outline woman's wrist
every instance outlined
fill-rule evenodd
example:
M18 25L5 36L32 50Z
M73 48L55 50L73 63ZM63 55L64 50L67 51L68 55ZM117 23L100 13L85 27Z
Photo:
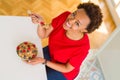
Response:
M47 60L46 58L42 64L47 65Z
M48 29L50 25L51 24L45 24L45 23L41 21L41 23L40 21L38 26L43 27L41 28Z
M38 23L38 27L44 28L45 24L43 21L41 21Z
M41 21L38 23L40 26L44 26L46 24L42 21Z

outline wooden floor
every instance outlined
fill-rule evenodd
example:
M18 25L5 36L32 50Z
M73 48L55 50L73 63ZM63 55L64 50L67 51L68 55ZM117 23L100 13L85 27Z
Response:
M76 10L77 5L83 1L81 0L82 1L78 0L0 0L0 15L3 16L9 15L10 16L28 16L27 11L27 10L31 10L32 12L37 13L43 16L46 22L49 23L50 23L52 18L58 15L62 12L68 10L74 12L72 11ZM94 0L90 0L92 1L94 1L92 2L97 1L97 4L99 4L102 10L104 17L102 25L101 24L100 29L90 34L89 35L91 48L94 49L92 48L96 49L101 47L109 36L110 36L111 32L115 29L115 25L108 10L108 8L107 8L105 3L104 0L98 0L100 1ZM45 40L42 40L43 47L47 45L48 39L43 39Z

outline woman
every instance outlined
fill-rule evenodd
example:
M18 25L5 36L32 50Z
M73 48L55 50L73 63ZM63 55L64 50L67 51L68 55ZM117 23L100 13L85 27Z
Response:
M79 5L77 10L76 11L72 13L68 11L65 12L56 17L52 20L51 24L48 25L45 25L43 20L39 15L35 14L30 14L33 23L35 23L39 24L37 31L38 32L38 36L43 39L49 37L49 42L48 46L43 49L44 51L44 57L46 58L37 57L29 62L27 63L32 64L37 64L42 63L46 65L47 67L46 66L48 80L74 80L74 79L78 74L80 70L80 67L82 63L86 57L90 48L89 39L87 33L91 33L92 32L99 27L102 21L102 14L100 8L96 5L92 3L83 3ZM47 26L47 29L46 27Z

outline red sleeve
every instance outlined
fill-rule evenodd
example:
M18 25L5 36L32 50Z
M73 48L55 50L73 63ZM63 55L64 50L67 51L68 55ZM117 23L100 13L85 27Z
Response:
M70 13L71 12L65 11L67 12L64 12L58 16L54 18L53 17L52 24L53 28L55 28L64 23L64 22Z
M84 49L85 50L82 50L78 52L76 52L76 56L75 54L70 60L69 63L76 68L79 68L82 63L87 56L88 52L88 51Z

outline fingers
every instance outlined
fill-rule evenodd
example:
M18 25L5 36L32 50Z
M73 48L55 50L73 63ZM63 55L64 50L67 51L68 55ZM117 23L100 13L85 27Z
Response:
M23 61L26 63L32 65L38 64L39 62L38 61L28 60L27 61Z
M26 63L29 64L34 65L39 63L36 61L32 61L30 60Z
M23 61L26 63L31 65L35 65L43 62L44 59L39 57L35 58L31 60Z
M36 24L40 22L41 21L37 18L33 16L31 18L32 22Z
M32 22L36 24L37 23L39 23L39 17L34 14L30 14L30 16L32 20Z
M38 23L44 20L43 19L43 18L37 14L33 13L28 15L31 17L33 23L37 24Z

